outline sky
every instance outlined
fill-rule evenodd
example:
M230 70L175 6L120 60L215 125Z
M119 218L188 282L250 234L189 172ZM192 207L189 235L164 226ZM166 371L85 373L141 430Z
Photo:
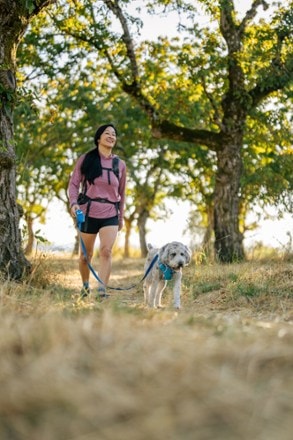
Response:
M148 233L147 231L146 242L159 247L171 241L180 241L187 245L194 241L190 234L185 232L188 228L189 205L185 202L177 202L171 201L167 204L172 213L168 219L155 222L150 220L147 224ZM34 230L39 230L41 236L49 241L51 246L48 249L72 250L74 244L76 233L72 219L65 210L63 203L57 200L50 207L48 213L47 220L45 225L36 224ZM283 249L287 248L291 236L291 240L293 240L293 216L287 213L283 219L277 220L269 219L265 219L263 213L263 217L260 223L260 227L255 230L245 234L244 245L246 249L252 247L261 242L263 245L275 248ZM139 241L138 234L133 232L130 244L134 247L139 248ZM118 237L118 245L124 247L124 233L122 230ZM268 211L272 215L276 215L276 211L272 208ZM250 215L249 221L254 221L254 216Z
M178 36L177 28L178 18L178 13L176 12L168 13L168 18L157 14L155 15L144 15L143 12L145 4L145 0L133 0L131 3L130 12L135 16L137 16L136 8L142 7L140 17L142 18L144 25L142 29L140 38L143 40L146 39L156 38L160 35L169 35ZM250 8L252 4L252 0L234 0L235 9L239 19L242 19L245 14ZM203 8L201 8L199 2L197 5L198 20L201 24L209 26L209 17L204 12ZM257 17L264 17L271 14L272 9L270 8L265 12L261 4L257 10L258 12ZM277 2L274 0L266 0L266 3L271 6Z
M181 241L186 244L190 244L191 237L183 231L188 230L188 221L189 207L188 203L175 203L171 201L167 204L173 213L168 219L155 222L149 221L147 225L148 230L147 237L147 241L155 245L160 246L170 241ZM76 235L72 220L60 202L56 201L50 207L47 217L46 225L35 225L35 231L39 229L43 237L56 246L65 247L73 246L74 240ZM293 234L293 220L292 215L287 214L284 218L279 221L264 219L264 213L259 228L245 235L244 246L251 246L257 242L261 242L265 245L277 248L286 246L290 239L289 233ZM159 35L176 35L176 28L177 14L173 13L167 20L157 16L143 18L144 26L141 32L141 39L155 38ZM250 7L253 1L235 0L236 8L240 11L241 15ZM138 235L134 233L130 244L138 248ZM131 6L136 7L144 4L143 0L134 0ZM207 25L208 17L201 16L201 22ZM121 232L118 239L123 247L123 232ZM258 10L264 15L262 7ZM272 3L272 0L268 0L268 3ZM251 216L251 221L253 221L253 216ZM274 213L272 208L271 213Z

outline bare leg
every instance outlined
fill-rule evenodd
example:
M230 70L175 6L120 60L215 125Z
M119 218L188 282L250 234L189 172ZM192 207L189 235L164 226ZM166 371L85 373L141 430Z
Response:
M100 243L100 253L99 272L99 276L106 286L108 282L110 277L112 263L112 249L116 239L118 231L118 226L107 226L100 229L99 233Z
M79 269L83 283L89 282L89 279L90 271L87 264L87 260L88 260L90 263L92 259L94 246L97 234L89 234L81 232L81 237L83 241L86 250L87 258L86 260L86 258L84 254L81 246L80 245L79 262Z

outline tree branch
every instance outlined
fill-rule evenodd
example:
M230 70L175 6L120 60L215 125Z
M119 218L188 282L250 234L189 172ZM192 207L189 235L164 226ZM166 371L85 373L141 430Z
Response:
M157 123L153 123L152 130L152 134L156 139L167 138L170 140L193 143L207 146L210 150L216 151L221 148L221 141L223 138L223 134L205 130L196 129L192 129L180 126L177 125L165 120L164 120Z
M290 42L293 29L292 30L293 16L292 9L291 9L285 11L281 21L276 29L277 42L275 48L275 55L268 68L260 72L258 83L256 85L249 93L252 99L252 105L255 106L272 93L283 88L292 82L293 74L293 54Z
M264 10L267 10L269 7L268 3L264 0L254 0L254 1L251 6L251 8L247 11L245 16L242 21L238 29L239 29L239 34L242 35L243 35L244 32L248 23L256 16L257 12L257 8L261 5L262 5Z
M42 10L47 7L57 2L57 0L39 0L34 2L34 8L32 14L33 15L38 15L41 11Z
M228 78L228 89L222 100L222 106L224 114L223 119L223 124L227 126L231 124L232 120L234 125L237 118L241 126L244 115L244 108L239 103L245 93L244 74L243 70L239 61L239 54L241 50L242 41L234 18L235 10L233 0L220 0L220 30L226 42L228 50L227 58Z
M129 30L127 21L119 4L119 0L103 0L106 5L118 19L122 27L123 31L122 39L125 45L127 53L127 56L130 62L131 75L132 79L131 83L126 82L123 76L115 66L111 57L108 51L104 52L107 58L115 75L120 82L124 91L135 99L141 107L148 115L151 121L159 119L155 107L145 95L142 90L139 79L139 71L134 48L133 40Z
M249 93L252 99L252 106L254 107L258 105L261 101L274 92L282 89L288 84L292 83L293 71L293 54L282 66L275 59L271 63L270 69L267 71L265 76L262 75L260 80L258 83Z
M132 38L129 30L127 21L120 7L118 0L103 0L106 5L113 13L117 18L122 26L123 32L122 39L126 47L127 55L131 65L131 70L132 76L134 81L138 81L139 77L138 67Z
M139 75L135 52L132 38L128 26L127 21L119 5L119 0L103 0L107 7L112 11L119 21L123 30L123 34L122 38L127 50L127 55L130 62L132 81L131 83L126 82L119 72L115 69L112 70L121 83L124 91L135 99L146 113L148 114L152 124L152 133L155 138L166 138L179 141L203 144L216 151L219 147L219 135L216 133L203 130L194 130L182 127L165 120L161 120L158 114L155 106L143 92L139 80ZM112 61L108 58L108 59L113 69Z
M220 0L220 29L223 36L226 42L229 52L229 53L233 53L239 49L239 42L238 29L235 22L233 17L235 10L233 0Z

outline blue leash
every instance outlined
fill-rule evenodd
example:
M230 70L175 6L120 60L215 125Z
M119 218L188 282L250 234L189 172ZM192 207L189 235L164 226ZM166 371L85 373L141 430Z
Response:
M84 242L82 239L80 232L81 223L83 223L83 221L79 221L79 215L80 215L77 211L77 225L79 233L82 250L87 262L87 264L94 277L95 277L98 282L107 288L113 290L123 291L130 290L137 286L139 283L143 282L152 269L154 265L158 259L159 255L157 253L154 257L150 264L141 280L137 283L130 286L124 288L122 287L113 287L105 285L105 283L101 280L88 260L86 249ZM80 218L83 219L82 215Z

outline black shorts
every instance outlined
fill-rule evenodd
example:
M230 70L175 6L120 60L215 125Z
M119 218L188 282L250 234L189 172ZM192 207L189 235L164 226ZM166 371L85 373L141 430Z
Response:
M101 228L109 226L117 226L119 225L118 216L113 216L115 217L99 219L97 218L88 217L86 222L82 223L80 227L80 231L86 233L93 234L97 234Z

